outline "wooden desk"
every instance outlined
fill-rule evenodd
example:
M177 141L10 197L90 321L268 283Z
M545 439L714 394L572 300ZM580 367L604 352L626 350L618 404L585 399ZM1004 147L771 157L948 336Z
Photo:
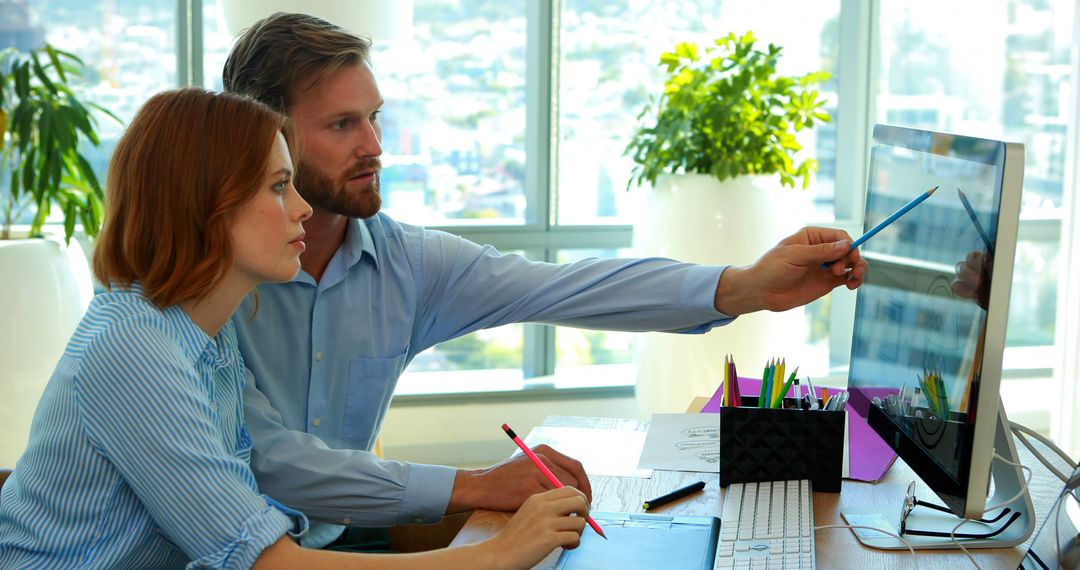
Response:
M705 492L649 512L668 514L720 516L723 490L719 487L718 474L655 470L651 479L590 476L593 493L593 509L600 511L641 512L641 501L661 495L698 480L706 481ZM898 459L881 482L874 484L845 480L840 494L814 492L815 526L846 523L839 513L848 506L880 505L883 512L894 513L890 518L899 519L900 505L908 483L916 477L904 462ZM859 543L850 529L824 529L816 531L817 567L823 569L913 568L910 551L884 551L868 548ZM1017 443L1022 464L1032 468L1031 494L1037 517L1036 531L1062 484ZM510 514L488 511L475 511L450 545L455 546L479 542L490 537L507 523ZM549 416L542 425L551 426L646 430L648 423L638 420L560 416ZM1026 551L1026 544L1022 547L994 549L970 549L982 568L1015 569ZM971 564L961 551L951 550L917 550L920 568L937 570L949 568L970 569ZM923 486L921 496L932 497L931 493Z

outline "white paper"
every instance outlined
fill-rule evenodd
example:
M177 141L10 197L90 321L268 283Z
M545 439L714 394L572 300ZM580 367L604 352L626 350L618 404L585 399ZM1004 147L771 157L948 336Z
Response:
M583 464L586 473L591 476L597 475L627 477L650 478L653 470L638 468L637 464L645 439L645 432L638 430L619 430L567 427L539 426L530 431L524 442L531 448L537 445L546 444L558 451L579 461Z
M720 450L719 446L720 426L719 414L699 413L685 414L654 414L651 419L638 467L656 469L715 473L719 471Z

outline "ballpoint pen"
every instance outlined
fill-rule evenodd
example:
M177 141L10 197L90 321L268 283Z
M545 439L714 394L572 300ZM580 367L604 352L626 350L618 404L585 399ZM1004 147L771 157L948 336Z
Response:
M652 499L643 503L643 510L649 510L686 496L701 490L705 487L705 482L699 481L697 482L664 495L655 499Z
M818 396L817 391L809 377L807 379L807 383L810 389L811 395L811 410L819 410L823 409L823 401L820 401Z

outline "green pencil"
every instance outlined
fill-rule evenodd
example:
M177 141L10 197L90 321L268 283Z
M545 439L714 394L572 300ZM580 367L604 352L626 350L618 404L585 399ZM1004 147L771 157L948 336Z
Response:
M778 408L782 406L783 399L785 398L787 393L791 387L795 379L798 370L798 366L791 374L786 382L783 387L782 390L776 400L771 407L774 408Z
M759 408L765 408L767 403L766 396L768 392L769 366L767 363L764 370L761 387L761 392L759 398Z

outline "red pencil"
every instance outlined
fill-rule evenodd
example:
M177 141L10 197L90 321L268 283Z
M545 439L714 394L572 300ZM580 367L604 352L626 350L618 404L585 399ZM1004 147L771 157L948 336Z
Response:
M556 488L561 488L564 486L558 479L528 447L524 443L507 424L503 424L502 428L515 443L532 462L547 478ZM586 521L600 536L606 539L606 535L601 528L591 516L587 516Z

